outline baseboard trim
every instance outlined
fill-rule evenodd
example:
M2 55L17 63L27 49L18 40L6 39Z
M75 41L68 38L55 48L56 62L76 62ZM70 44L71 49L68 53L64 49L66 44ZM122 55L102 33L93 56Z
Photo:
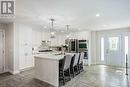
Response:
M8 72L14 75L20 73L20 71L16 70L18 71L8 70Z
M29 70L34 69L34 67L27 67L29 68L21 69L20 72L21 72Z
M14 75L14 74L18 74L18 73L32 69L34 69L34 67L30 67L23 69L14 71L10 69L4 69L6 70L2 73L8 72Z

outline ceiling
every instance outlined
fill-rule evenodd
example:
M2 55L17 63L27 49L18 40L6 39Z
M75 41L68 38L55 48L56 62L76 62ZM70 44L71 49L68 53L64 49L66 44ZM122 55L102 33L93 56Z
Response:
M70 25L70 30L99 30L112 29L124 27L130 27L130 0L16 0L16 20L40 26L44 29L49 29L50 25L50 20L48 19L54 18L55 20L54 24L55 28L55 29L63 31L66 30L65 25Z

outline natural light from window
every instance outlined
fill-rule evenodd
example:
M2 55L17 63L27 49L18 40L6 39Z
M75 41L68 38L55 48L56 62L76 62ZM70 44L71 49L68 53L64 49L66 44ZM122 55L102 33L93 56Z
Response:
M101 37L101 61L104 61L104 39L105 38Z
M123 37L125 38L125 64L126 62L126 55L128 55L128 36Z

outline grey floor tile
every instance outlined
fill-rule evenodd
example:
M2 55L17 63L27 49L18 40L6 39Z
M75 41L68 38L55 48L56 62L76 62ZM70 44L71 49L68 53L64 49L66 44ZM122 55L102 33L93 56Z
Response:
M80 74L73 78L63 86L60 87L130 87L130 85L128 79L125 74L124 70L119 68L112 67L101 65L97 65L93 66L87 66L85 67L83 72L80 73ZM34 78L34 70L32 69L33 70L29 70L16 75L12 75L9 73L0 74L0 87L55 87L39 80L35 79Z

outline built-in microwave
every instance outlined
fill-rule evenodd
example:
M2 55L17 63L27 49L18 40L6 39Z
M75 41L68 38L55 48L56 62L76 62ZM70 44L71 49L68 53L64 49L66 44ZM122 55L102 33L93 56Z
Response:
M78 48L79 52L86 51L88 48L87 44L87 40L79 40L78 43Z

